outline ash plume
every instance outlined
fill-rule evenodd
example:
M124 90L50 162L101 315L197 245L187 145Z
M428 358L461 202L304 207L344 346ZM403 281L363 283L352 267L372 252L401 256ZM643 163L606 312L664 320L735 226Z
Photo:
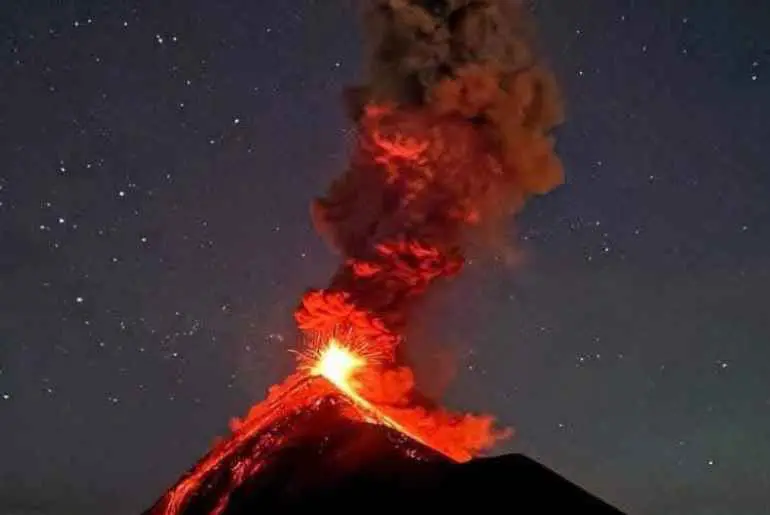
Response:
M350 112L356 116L367 102L427 106L439 114L455 114L483 125L500 146L504 163L518 179L513 205L518 208L529 195L546 193L562 182L561 164L555 154L549 132L563 120L562 104L554 78L537 56L534 39L534 22L523 1L515 0L371 0L366 6L364 16L368 40L369 82L363 86L349 90Z
M327 288L307 292L295 314L300 329L310 334L329 334L342 328L374 343L383 358L379 382L390 384L402 377L405 387L388 389L400 393L389 403L403 417L415 417L415 424L433 428L445 438L465 441L470 456L494 443L491 417L454 416L420 398L397 351L414 306L435 281L455 275L462 269L469 234L485 226L499 224L505 217L521 209L528 198L548 192L563 182L561 163L555 153L551 130L562 121L562 111L554 79L537 58L532 43L532 23L522 3L503 0L372 0L364 6L370 74L367 84L346 91L347 105L358 132L349 167L311 207L315 227L345 259Z

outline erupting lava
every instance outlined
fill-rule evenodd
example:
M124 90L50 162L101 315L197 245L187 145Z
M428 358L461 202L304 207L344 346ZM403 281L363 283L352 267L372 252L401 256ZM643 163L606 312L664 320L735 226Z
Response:
M455 461L467 461L471 456L462 450L444 446L439 442L426 441L424 436L419 435L419 428L410 428L399 422L380 408L362 396L358 391L361 385L355 380L355 374L369 365L364 357L357 355L354 350L347 348L337 338L331 338L326 346L321 350L317 360L310 370L312 374L324 377L361 410L361 414L368 422L384 425L444 454Z
M480 424L466 424L463 417L448 417L438 424L434 415L408 406L382 405L365 397L362 393L388 390L388 373L364 342L350 343L334 335L328 338L325 344L316 349L300 355L300 366L297 372L270 389L267 399L253 406L244 420L235 419L230 423L233 433L230 438L219 443L199 462L191 473L183 478L169 491L165 511L165 515L176 515L181 513L186 501L221 464L225 458L235 452L247 441L262 435L261 443L255 452L231 471L233 489L262 467L262 454L283 443L283 435L274 432L280 421L307 409L338 392L350 401L353 409L343 411L342 415L354 421L363 421L389 427L459 463L472 458L473 440L464 439L461 434L487 434L491 426L491 420L479 418ZM411 382L396 375L393 384L410 388ZM225 497L221 499L222 510L228 501ZM212 515L218 515L221 511L214 511Z
M341 390L346 393L355 391L349 383L352 375L357 369L366 365L365 359L357 355L353 350L347 349L335 338L331 338L326 346L321 352L317 362L311 370L311 373L325 377Z
M256 455L245 458L230 475L236 485L260 468L262 450L281 443L280 422L340 391L354 408L345 408L345 416L388 426L457 461L465 461L487 450L508 432L495 429L492 417L451 413L419 394L403 348L410 319L433 284L451 278L463 269L468 242L479 227L500 229L507 216L520 210L528 198L546 193L562 183L562 170L550 132L562 120L558 97L551 75L538 63L531 48L523 10L516 0L368 0L369 37L373 37L369 84L347 91L348 108L357 129L349 168L311 208L316 228L344 259L327 287L306 292L295 312L296 325L312 344L300 353L300 369L281 384L273 387L266 400L252 408L245 420L233 422L234 435L216 447L171 491L166 513L175 515L188 495L241 443L260 434Z

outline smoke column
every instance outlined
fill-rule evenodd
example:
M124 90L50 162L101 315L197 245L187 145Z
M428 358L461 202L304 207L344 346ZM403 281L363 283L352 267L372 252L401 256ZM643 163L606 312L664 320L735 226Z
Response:
M294 315L300 329L316 341L332 334L351 334L374 350L380 366L358 381L362 394L440 445L460 449L470 457L491 446L499 436L490 417L452 414L421 397L414 388L414 378L398 352L415 306L435 282L461 272L469 237L482 226L496 225L522 208L527 198L546 193L562 183L563 175L550 132L563 118L554 79L537 59L531 43L531 27L525 7L518 2L502 0L371 0L364 6L369 58L369 82L346 92L347 109L357 129L357 137L348 168L310 209L317 229L344 260L326 288L306 292Z
M369 83L346 91L347 107L358 134L348 168L312 206L312 216L319 233L342 255L342 262L326 288L306 292L294 313L297 324L307 337L297 372L271 388L266 399L254 406L243 420L232 420L233 436L217 444L196 466L173 487L151 513L182 515L191 496L209 479L226 477L232 487L219 498L214 514L224 513L231 492L260 471L274 450L290 443L281 428L299 413L314 409L321 400L345 393L354 406L343 413L351 419L389 426L456 461L466 461L491 447L505 432L495 428L493 417L452 413L416 392L414 375L403 359L403 336L418 303L436 282L460 273L470 237L482 228L501 224L532 196L546 193L562 182L562 168L554 152L550 132L561 120L561 110L553 78L536 60L531 41L531 24L523 6L511 0L370 0L363 5L369 48ZM322 358L333 342L349 362L366 363L346 375L345 363L327 362ZM314 373L319 363L338 367L322 377ZM228 471L221 470L235 454L239 457ZM241 456L244 445L252 450Z

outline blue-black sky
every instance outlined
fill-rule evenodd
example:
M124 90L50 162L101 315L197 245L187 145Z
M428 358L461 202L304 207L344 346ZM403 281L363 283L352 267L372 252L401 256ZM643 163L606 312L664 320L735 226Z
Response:
M307 205L344 166L349 132L338 93L361 76L361 48L355 14L348 1L175 0L160 2L5 2L0 8L0 454L0 514L133 513L151 502L225 430L228 417L240 415L292 367L292 309L305 287L324 285L337 260L312 231ZM531 202L512 228L511 239L526 257L514 268L478 260L433 308L425 323L455 356L456 376L446 396L453 406L492 412L518 432L503 451L524 451L630 513L770 513L770 317L766 316L770 286L770 62L770 7L759 1L539 1L540 39L566 94L568 117L558 139L569 182L551 195ZM424 371L431 359L417 355Z

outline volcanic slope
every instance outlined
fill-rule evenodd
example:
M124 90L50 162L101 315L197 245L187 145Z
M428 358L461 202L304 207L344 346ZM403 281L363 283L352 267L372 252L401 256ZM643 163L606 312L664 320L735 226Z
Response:
M474 506L521 514L565 513L611 515L621 512L545 467L526 457L518 454L476 459L460 464L388 427L357 420L349 413L357 409L345 396L333 392L315 401L309 408L278 419L273 424L243 441L220 459L216 466L209 470L175 509L169 505L173 488L143 515L248 515L260 513L319 513L329 510L334 513L359 513L363 510L404 510L408 512L418 507L427 508L433 513L465 506ZM195 466L176 485L197 472Z

